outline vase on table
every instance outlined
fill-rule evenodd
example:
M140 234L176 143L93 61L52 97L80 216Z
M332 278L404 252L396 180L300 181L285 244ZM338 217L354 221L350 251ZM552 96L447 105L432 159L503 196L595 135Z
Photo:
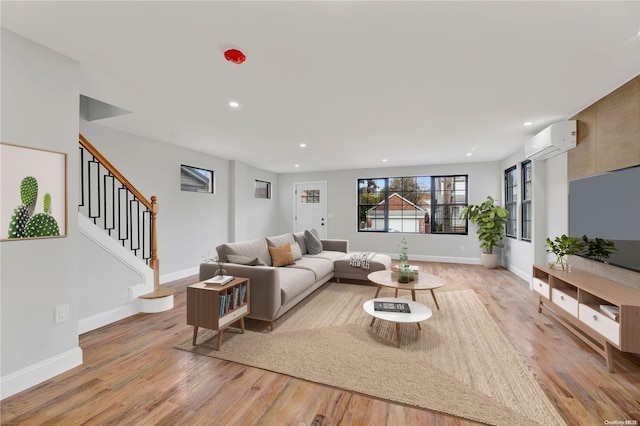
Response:
M398 271L398 282L401 283L410 283L408 282L415 280L414 271L407 265L404 266L401 266Z

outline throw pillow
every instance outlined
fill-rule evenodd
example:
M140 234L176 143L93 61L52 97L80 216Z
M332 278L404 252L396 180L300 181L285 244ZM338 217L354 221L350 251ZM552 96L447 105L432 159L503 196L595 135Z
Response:
M292 253L294 260L297 260L302 258L302 253L301 248L297 242L293 242L295 243L290 243Z
M273 266L277 267L291 265L295 264L291 249L290 243L277 247L268 247L272 260Z
M230 263L251 266L266 266L266 263L257 257L253 258L239 255L228 255L226 260Z
M323 248L322 249L322 244L320 240L317 235L317 231L313 230L310 231L306 230L304 235L305 237L305 245L306 243L308 253L312 255L316 255L322 252Z

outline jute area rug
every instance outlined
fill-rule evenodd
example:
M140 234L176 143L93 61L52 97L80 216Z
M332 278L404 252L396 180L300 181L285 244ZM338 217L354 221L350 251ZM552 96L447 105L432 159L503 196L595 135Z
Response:
M418 300L435 310L432 318L422 323L422 332L413 324L401 324L400 348L396 347L395 323L378 320L370 327L371 317L363 311L362 304L375 295L375 288L361 285L328 283L278 320L273 332L247 330L244 334L224 332L221 351L215 350L217 341L216 332L201 329L196 347L191 345L191 339L176 346L181 349L392 401L437 411L488 424L503 425L561 425L565 423L536 382L531 374L472 290L437 291L440 310L436 310L430 292L416 292ZM378 297L393 297L392 289L383 289Z

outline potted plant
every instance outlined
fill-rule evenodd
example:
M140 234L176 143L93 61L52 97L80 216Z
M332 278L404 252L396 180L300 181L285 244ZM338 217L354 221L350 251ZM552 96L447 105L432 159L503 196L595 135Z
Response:
M400 245L400 249L399 260L400 261L398 273L398 283L407 283L414 280L414 272L412 271L408 262L408 246L405 238L402 238Z
M550 262L549 265L552 268L560 267L562 270L566 270L566 255L576 255L582 250L583 244L575 237L569 237L565 234L564 234L552 240L549 238L546 239L547 253L552 253L556 256L556 260L554 262Z
M495 268L497 265L497 254L492 252L494 247L504 247L503 241L505 234L505 227L510 213L506 209L496 205L494 199L489 195L486 200L480 205L469 205L462 210L460 217L462 219L467 219L478 227L476 234L480 242L480 247L486 250L482 255L482 265L488 268Z

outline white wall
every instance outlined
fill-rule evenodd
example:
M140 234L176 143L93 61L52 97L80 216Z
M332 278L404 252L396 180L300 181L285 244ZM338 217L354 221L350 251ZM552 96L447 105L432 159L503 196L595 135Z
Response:
M106 254L103 247L81 233L79 237L79 251L78 255L79 271L79 319L85 319L128 304L130 300L130 287L140 285L143 281L143 277L116 257ZM153 285L149 291L153 291Z
M521 239L522 214L520 209L522 194L522 183L521 163L526 160L523 149L518 151L505 159L501 163L501 172L503 177L505 170L513 166L517 166L517 185L518 203L517 238L509 237L505 237L505 246L503 252L503 257L504 265L511 271L522 278L528 280L531 275L535 240L532 229L532 241L526 241ZM533 176L532 186L539 185ZM536 201L534 192L532 196L532 206ZM502 194L505 191L503 178L502 189ZM505 199L503 194L500 199ZM537 165L532 164L532 168ZM533 218L535 224L535 214Z
M258 238L262 236L274 235L278 233L279 216L278 207L278 176L273 173L258 169L237 161L232 161L233 177L233 201L231 205L234 212L231 216L232 225L230 229L229 241L243 241ZM268 199L255 198L255 180L271 182L272 198Z
M351 251L373 251L390 255L397 259L401 237L407 239L410 259L459 262L464 263L479 263L481 251L475 233L475 229L471 224L469 235L438 235L430 234L372 233L358 232L357 219L357 180L363 178L465 174L469 176L469 202L475 204L483 202L489 195L501 201L501 186L502 176L499 162L487 162L483 163L472 163L392 168L359 169L322 172L284 174L279 176L279 186L280 232L291 232L293 228L293 190L295 182L316 181L327 181L328 237L349 239Z
M532 165L532 186L533 226L531 242L510 238L505 238L504 260L508 269L527 281L530 281L532 264L544 264L553 257L546 253L546 238L558 236L568 232L568 203L567 152L546 160L533 160ZM522 184L520 169L520 163L526 160L523 151L518 151L501 162L502 173L511 166L518 165L518 192L520 197ZM517 233L520 235L520 226Z
M90 143L95 146L146 198L156 195L159 208L157 223L158 239L158 252L162 282L196 273L199 263L206 257L215 255L215 246L227 241L230 212L230 174L229 161L187 149L119 131L91 122L80 120L80 131ZM215 194L199 193L180 191L180 168L182 164L214 171Z
M254 179L272 182L272 190L277 187L277 175L252 167L240 162L228 160L116 130L91 122L80 120L80 131L141 193L149 198L153 195L157 197L159 211L157 223L161 281L167 281L197 273L198 266L203 259L216 256L215 247L226 242L244 240L277 233L278 226L277 197L265 200L254 198ZM215 194L185 192L180 190L180 164L197 167L214 171Z
M67 233L67 237L18 241L7 241L0 243L1 255L0 293L1 297L1 354L2 397L8 396L80 364L82 360L82 352L78 345L78 268L77 264L78 242L77 210L78 192L78 150L77 146L80 66L77 62L3 29L1 44L2 63L1 86L2 117L0 135L3 142L67 153ZM69 308L69 321L54 325L54 307L67 304Z

